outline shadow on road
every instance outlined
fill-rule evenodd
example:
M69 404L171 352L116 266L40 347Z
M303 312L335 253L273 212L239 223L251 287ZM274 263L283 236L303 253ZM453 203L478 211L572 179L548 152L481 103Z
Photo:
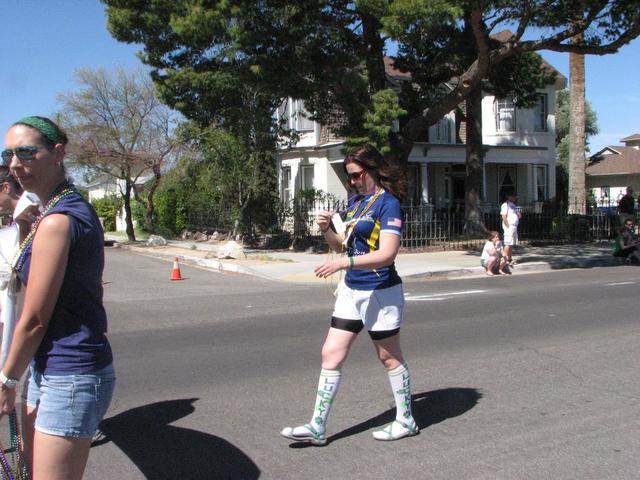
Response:
M474 407L483 396L477 389L469 388L448 388L434 391L420 393L412 395L412 412L418 426L422 430L432 425L463 414ZM328 438L328 443L357 434L361 433L373 428L380 427L394 420L395 416L395 405L394 407L372 418L333 435ZM302 441L290 444L290 448L304 448L311 445Z
M216 436L198 431L169 425L195 411L193 404L197 398L158 402L129 410L102 421L99 427L105 438L94 441L93 447L112 441L135 464L146 478L159 479L246 479L250 480L259 478L260 470L247 455L227 441Z

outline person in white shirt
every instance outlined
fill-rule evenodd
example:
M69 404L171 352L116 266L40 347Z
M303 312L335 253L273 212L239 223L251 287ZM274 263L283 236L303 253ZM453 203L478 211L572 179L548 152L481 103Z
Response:
M499 274L503 275L508 273L505 271L506 265L506 261L503 255L503 246L500 240L499 232L495 231L490 231L488 234L488 239L484 246L480 260L481 264L485 269L487 275L492 276Z
M0 259L8 270L10 261L11 262L20 242L28 233L33 222L39 213L39 200L35 194L24 191L6 167L0 167L0 211L12 213L11 224L7 227L3 228L0 237ZM7 298L7 289L3 287L0 291L0 324L5 322L4 308Z
M502 219L502 223L504 247L504 256L507 262L511 266L515 264L512 257L513 247L517 245L518 241L518 226L521 218L521 214L516 205L517 199L517 195L514 193L510 193L506 195L506 200L501 206L500 214Z

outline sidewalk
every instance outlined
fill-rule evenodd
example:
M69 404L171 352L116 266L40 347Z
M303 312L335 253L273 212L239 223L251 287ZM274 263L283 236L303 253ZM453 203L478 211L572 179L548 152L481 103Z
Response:
M326 282L313 274L314 267L330 258L330 254L317 254L284 250L275 250L267 251L246 249L246 258L238 259L217 259L217 253L222 244L213 244L202 242L169 241L167 246L149 247L143 242L133 244L115 243L122 248L127 248L140 254L171 260L177 256L180 262L205 268L251 275L275 281L302 283ZM571 268L588 268L619 265L624 263L611 255L611 245L607 243L586 243L578 244L539 246L521 246L516 248L514 255L517 265L512 270L514 275L529 272ZM480 265L480 251L447 251L412 253L400 253L396 259L396 267L403 280L421 280L464 277L469 276L484 276L484 270Z

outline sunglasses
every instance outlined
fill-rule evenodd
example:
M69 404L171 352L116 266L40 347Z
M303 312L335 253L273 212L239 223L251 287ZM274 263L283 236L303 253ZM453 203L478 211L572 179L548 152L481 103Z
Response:
M366 169L363 169L358 172L348 173L347 172L348 179L353 182L356 181L360 180L366 171Z
M21 146L14 149L6 149L2 151L0 155L2 159L4 166L8 166L11 162L14 155L21 161L30 163L30 161L34 160L36 154L39 150L44 149L44 147L28 146Z

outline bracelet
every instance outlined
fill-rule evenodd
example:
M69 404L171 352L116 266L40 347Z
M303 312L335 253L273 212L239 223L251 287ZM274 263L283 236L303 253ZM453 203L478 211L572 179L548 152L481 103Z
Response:
M349 257L349 268L350 270L354 269L355 265L354 264L354 257Z

